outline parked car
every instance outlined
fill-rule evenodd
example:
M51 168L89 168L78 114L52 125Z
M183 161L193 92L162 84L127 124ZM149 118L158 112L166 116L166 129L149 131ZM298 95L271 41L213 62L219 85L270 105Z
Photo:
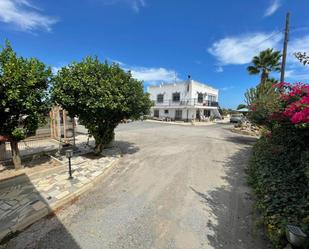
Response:
M241 114L231 114L230 121L230 123L238 123L243 122L244 118L244 115L240 113Z

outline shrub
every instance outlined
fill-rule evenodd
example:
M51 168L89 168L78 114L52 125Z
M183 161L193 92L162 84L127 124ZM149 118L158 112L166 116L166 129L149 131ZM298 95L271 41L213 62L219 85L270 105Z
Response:
M283 83L273 85L271 92L274 95L270 96L262 95L255 99L250 106L251 110L250 118L255 122L262 124L268 129L254 146L252 155L248 171L249 177L249 182L252 186L257 196L257 207L260 211L262 216L262 220L266 227L267 233L275 248L282 248L286 244L285 237L285 226L289 223L295 224L302 227L303 230L309 234L309 128L309 86L302 83L293 84ZM269 100L275 96L273 103Z
M256 144L253 149L253 153L249 167L249 182L253 187L257 197L257 206L261 213L263 222L265 224L269 238L273 243L275 248L280 248L285 242L284 238L285 224L290 223L302 226L305 231L309 233L309 180L308 176L309 168L308 164L309 152L304 135L303 133L296 129L281 128L274 129L273 133L263 136Z

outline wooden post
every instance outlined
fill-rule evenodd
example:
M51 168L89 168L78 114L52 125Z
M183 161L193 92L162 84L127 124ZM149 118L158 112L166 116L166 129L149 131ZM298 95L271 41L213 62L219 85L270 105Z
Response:
M285 34L284 41L283 51L282 58L281 73L280 82L284 82L285 78L285 68L286 64L287 48L288 43L289 27L290 13L288 12L286 16Z
M66 112L63 108L62 113L63 127L64 141L67 142L66 130L67 126L66 128L67 121L66 123L67 120L66 119L67 117Z

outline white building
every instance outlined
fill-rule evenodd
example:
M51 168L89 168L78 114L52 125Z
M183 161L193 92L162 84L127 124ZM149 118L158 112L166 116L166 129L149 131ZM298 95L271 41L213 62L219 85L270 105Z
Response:
M190 79L186 80L186 81L169 84L162 84L158 86L149 86L148 91L150 98L156 104L151 109L151 116L161 119L182 120L186 121L193 120L203 120L211 117L215 118L219 118L220 114L218 110L218 90L207 85Z

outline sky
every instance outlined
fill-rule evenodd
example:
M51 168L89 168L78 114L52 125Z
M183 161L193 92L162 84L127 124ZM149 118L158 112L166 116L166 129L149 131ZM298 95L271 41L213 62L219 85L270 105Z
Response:
M309 51L309 0L218 0L214 1L206 0L47 0L0 0L0 44L4 46L5 38L9 40L18 55L26 57L36 57L52 68L54 72L73 61L79 61L87 55L96 55L103 61L117 62L126 70L131 70L134 77L144 81L145 89L150 85L187 79L189 74L194 79L219 89L219 100L221 107L234 108L239 104L244 102L244 92L259 83L259 76L248 75L246 69L254 55L267 48L282 49L285 14L291 11L291 28L287 61L286 82L309 82L309 67L304 67L294 58L293 53L297 51ZM279 74L272 74L274 78L279 78Z

